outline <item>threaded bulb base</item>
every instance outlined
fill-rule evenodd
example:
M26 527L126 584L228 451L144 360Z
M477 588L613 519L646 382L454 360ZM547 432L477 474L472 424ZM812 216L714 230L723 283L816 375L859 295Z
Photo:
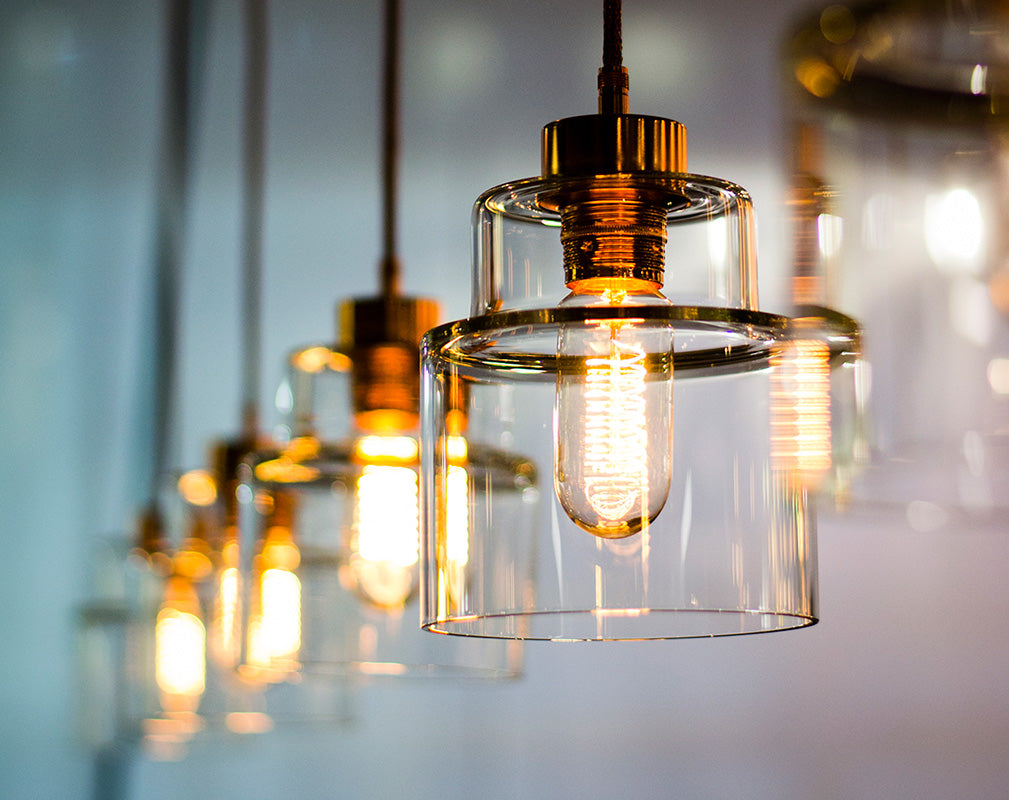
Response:
M663 282L666 235L666 210L665 205L626 195L622 192L611 196L604 195L572 203L563 208L561 234L566 284L601 278L623 278L647 281L661 286Z

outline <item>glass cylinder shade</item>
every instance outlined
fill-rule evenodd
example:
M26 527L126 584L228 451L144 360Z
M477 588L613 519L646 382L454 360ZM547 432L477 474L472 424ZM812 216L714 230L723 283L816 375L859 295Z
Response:
M283 447L250 455L240 490L243 606L241 674L267 687L267 696L285 692L303 692L310 685L355 678L434 677L508 678L519 674L522 652L511 643L451 641L420 630L418 603L419 566L418 493L419 448L415 423L379 431L355 426L351 412L352 358L338 349L314 347L298 351L291 357L292 439ZM341 427L335 416L325 429L315 429L322 397L349 410Z
M558 640L656 639L757 633L806 626L817 620L815 528L804 485L791 468L779 468L772 456L772 388L791 329L787 319L758 311L750 202L740 187L715 179L681 174L671 181L680 200L667 207L665 295L634 283L605 302L565 289L559 215L545 201L578 181L534 179L494 188L477 200L474 316L428 331L422 347L422 387L424 535L423 625L429 630L463 636ZM466 513L455 510L464 495ZM466 518L464 530L451 521Z
M788 46L796 249L794 288L799 314L822 321L841 318L858 320L860 357L852 363L845 392L851 400L835 419L835 440L847 442L844 457L854 466L837 488L838 500L858 511L897 513L915 530L1005 530L1009 512L1009 290L1009 120L1004 101L1009 73L1009 21L1002 3L889 2L830 8L796 28Z

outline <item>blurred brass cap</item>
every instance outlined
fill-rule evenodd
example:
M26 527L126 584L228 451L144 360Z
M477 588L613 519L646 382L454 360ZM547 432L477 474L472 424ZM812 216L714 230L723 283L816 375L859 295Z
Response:
M425 332L436 325L440 311L437 303L430 299L393 296L348 300L340 308L342 346L350 352L352 363L352 388L355 416L358 426L364 430L387 433L412 429L417 425L420 387L419 344Z
M440 311L437 301L426 298L400 297L385 298L380 296L369 298L356 298L341 302L339 309L339 328L341 344L348 349L378 345L400 344L416 348L425 332L437 324Z
M686 172L686 128L681 123L664 118L625 114L597 114L559 119L545 125L542 136L542 174L543 178L614 174L656 174L665 175Z

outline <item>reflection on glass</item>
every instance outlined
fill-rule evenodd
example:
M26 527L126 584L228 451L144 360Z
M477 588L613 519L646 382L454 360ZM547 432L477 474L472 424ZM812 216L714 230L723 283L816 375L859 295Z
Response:
M830 349L826 343L813 339L794 339L783 344L781 351L771 360L776 368L770 394L771 402L771 452L772 462L776 468L794 474L803 485L815 487L830 470L832 461L831 426Z

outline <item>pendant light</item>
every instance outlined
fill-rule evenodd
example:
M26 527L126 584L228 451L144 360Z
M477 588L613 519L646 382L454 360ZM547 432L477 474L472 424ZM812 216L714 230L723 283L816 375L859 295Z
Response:
M833 435L835 441L834 498L854 514L886 517L919 532L1006 531L1009 514L1009 248L1006 222L1009 211L1009 115L1005 103L1009 63L1009 19L1004 2L890 1L828 6L801 19L790 34L785 52L790 115L795 256L793 279L796 313L852 342L850 366L834 376Z
M628 82L620 50L620 2L606 2L598 114L557 120L542 131L542 176L493 187L477 200L474 213L474 299L471 317L430 330L423 341L424 582L422 588L422 626L431 631L467 636L564 640L655 639L773 631L809 625L817 620L814 518L795 470L772 463L770 398L790 320L758 310L752 208L745 189L723 180L686 172L686 129L676 121L627 113ZM465 485L468 523L462 545L456 540L454 496ZM534 524L525 522L537 494ZM468 445L463 453L454 445L463 435Z
M270 685L269 693L311 694L311 685L345 677L511 677L518 674L521 653L510 643L453 641L425 634L418 627L419 542L418 519L419 466L418 417L420 337L437 321L438 307L433 300L400 295L396 233L397 94L399 3L389 0L385 7L383 170L383 254L380 262L381 292L378 296L348 300L341 305L339 344L299 348L288 360L289 441L280 449L266 448L246 458L241 511L243 613L240 675Z
M179 757L187 741L205 724L199 710L207 690L205 617L198 592L211 567L205 519L198 515L176 526L175 510L162 491L162 482L168 466L178 338L178 287L184 240L192 116L190 75L199 54L193 36L205 21L186 1L171 3L167 20L165 110L159 179L152 295L153 329L151 364L155 366L148 385L151 407L150 452L145 455L147 463L146 498L129 556L114 545L104 548L97 565L100 599L90 603L82 610L79 640L84 672L82 679L88 699L82 721L86 740L101 751L140 741L153 757Z

